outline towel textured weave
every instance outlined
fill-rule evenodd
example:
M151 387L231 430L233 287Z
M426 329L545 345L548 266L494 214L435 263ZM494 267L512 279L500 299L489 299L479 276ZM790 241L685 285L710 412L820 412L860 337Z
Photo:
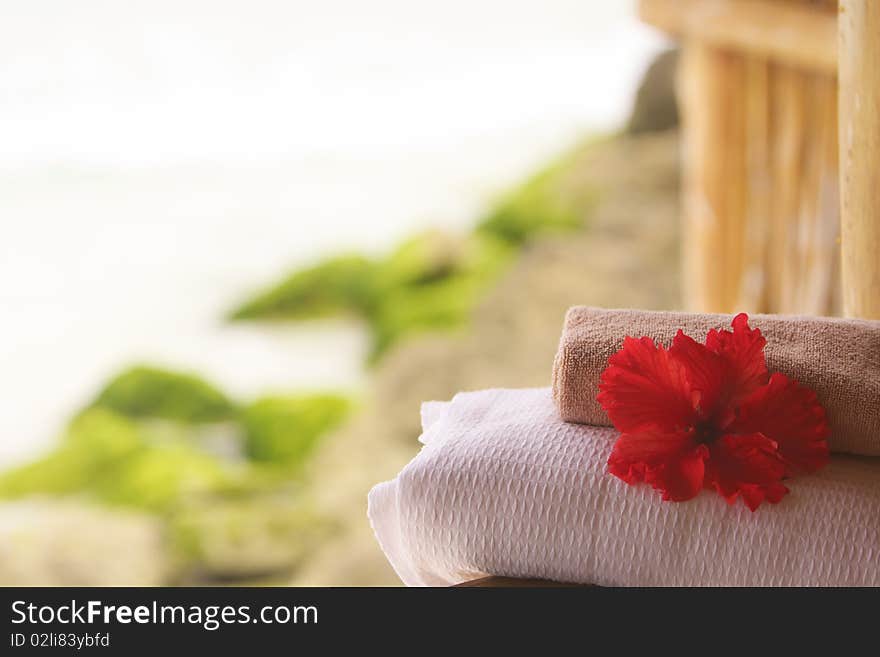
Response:
M750 316L750 326L760 328L767 341L765 353L769 370L780 372L814 390L826 411L831 431L829 446L832 452L880 456L880 321L757 314ZM553 368L553 395L562 420L610 427L611 422L596 400L600 378L610 356L621 347L625 336L639 337L648 336L668 347L679 328L701 343L711 328L730 328L731 315L723 315L605 309L577 306L568 310Z
M369 494L369 517L382 548L402 580L409 585L449 585L486 574L607 585L863 585L880 586L880 460L837 455L821 472L787 481L791 491L778 505L764 505L752 514L740 501L731 507L719 496L706 491L687 503L662 502L659 494L648 486L629 486L605 473L605 461L618 434L612 429L561 422L548 388L520 390L493 390L460 394L442 407L434 403L425 415L424 449L394 480L378 484Z

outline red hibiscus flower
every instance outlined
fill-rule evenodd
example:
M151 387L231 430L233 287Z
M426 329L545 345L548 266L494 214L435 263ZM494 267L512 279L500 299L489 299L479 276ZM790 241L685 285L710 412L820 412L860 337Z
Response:
M739 314L732 320L732 330L710 330L703 345L679 331L669 349L657 345L648 337L625 339L622 349L613 355L601 378L598 400L621 434L608 461L608 471L631 485L645 481L663 492L663 500L684 501L694 497L704 488L716 490L731 504L739 496L753 512L762 502L778 503L788 491L782 480L797 473L816 471L829 461L826 415L814 392L779 373L768 373L763 351L766 341L759 330L749 328L747 314Z

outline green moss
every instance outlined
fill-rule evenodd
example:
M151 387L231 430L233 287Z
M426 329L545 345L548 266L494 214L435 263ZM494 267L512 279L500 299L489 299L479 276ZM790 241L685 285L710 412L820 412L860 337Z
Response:
M474 306L490 284L512 259L514 251L508 243L488 234L460 236L431 229L404 242L385 259L373 262L350 257L331 260L293 275L279 285L249 302L233 314L235 319L272 318L307 318L342 312L359 314L367 323L372 334L371 361L375 361L400 339L409 334L427 330L444 330L464 325Z
M370 362L375 362L391 347L407 335L433 330L451 330L465 325L472 309L485 287L480 281L466 277L458 277L452 280L446 280L415 289L403 288L389 293L386 302L371 320L372 338Z
M153 417L195 423L227 420L234 416L235 406L219 389L196 375L171 371L148 366L135 366L116 376L99 394L93 406L108 409L123 415L136 418Z
M39 494L60 495L86 491L103 473L116 467L144 447L143 438L134 424L122 417L104 410L94 409L81 414L71 425L58 448L49 454L35 461L10 470L0 475L0 496L8 498Z
M91 491L103 501L109 504L134 507L153 512L168 512L179 506L182 500L223 490L231 483L232 477L223 464L213 457L182 444L150 445L119 463L114 468L101 471L90 487Z
M450 277L460 270L463 245L463 240L451 234L438 230L429 230L404 241L384 260L377 267L376 286L381 289L427 284Z
M514 245L520 245L543 233L573 230L583 226L583 214L578 200L561 183L568 172L572 158L570 154L541 171L501 199L485 218L477 223L477 232L490 235Z
M379 265L376 280L379 293L402 289L413 289L463 277L487 277L499 271L511 259L512 251L506 244L489 236L461 236L431 229L401 244L390 256Z
M373 303L373 277L375 273L375 263L361 256L351 255L332 258L316 265L293 273L279 283L262 292L232 312L230 318L234 320L259 319L310 319L346 313L365 313Z
M470 235L459 236L438 230L430 230L406 240L384 259L372 260L359 256L338 257L292 274L279 284L258 295L232 313L232 319L306 319L348 314L358 315L366 321L372 335L371 361L375 361L406 336L426 330L453 330L465 325L474 307L520 247L543 234L578 229L596 202L596 195L577 178L578 160L593 143L588 143L563 156L501 198Z
M0 475L0 496L10 498L31 495L60 495L81 494L93 497L108 504L121 505L157 512L165 512L177 505L183 497L227 488L235 480L220 461L183 443L151 443L149 435L132 421L104 409L89 409L75 419L55 450L44 457Z
M348 415L352 407L351 401L347 398L334 394L283 397L279 396L268 397L258 400L246 408L241 416L244 433L244 450L248 457L255 461L290 466L299 466L311 452L320 437L342 423Z
M441 247L447 255L442 259L436 254L433 261L437 264L431 269L424 267L422 276L409 276L407 284L387 285L381 297L382 301L369 319L373 337L370 359L374 363L392 346L406 336L424 331L450 330L465 326L473 309L493 281L511 260L514 251L505 243L491 237L473 236ZM416 247L416 243L409 242L405 250L411 253ZM419 247L423 253L428 249L423 242ZM399 255L394 268L400 270ZM446 263L441 269L440 262ZM436 238L434 244L441 243Z

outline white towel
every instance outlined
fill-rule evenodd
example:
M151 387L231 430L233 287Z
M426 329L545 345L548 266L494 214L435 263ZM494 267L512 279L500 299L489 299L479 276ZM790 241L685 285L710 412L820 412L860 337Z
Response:
M487 574L608 585L743 585L747 586L836 585L880 586L880 458L837 456L819 473L786 481L791 491L778 505L763 505L753 514L740 502L731 506L718 495L707 491L684 503L662 502L659 493L646 485L630 486L605 473L606 460L618 433L614 429L563 423L557 415L549 388L461 393L448 403L433 402L423 410L423 449L395 479L375 486L369 495L369 516L380 545L401 579L408 585L450 585Z

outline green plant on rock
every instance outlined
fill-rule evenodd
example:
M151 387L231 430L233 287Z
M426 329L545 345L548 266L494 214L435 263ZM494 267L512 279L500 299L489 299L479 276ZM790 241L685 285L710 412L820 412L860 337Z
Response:
M405 336L431 330L449 330L464 326L471 310L483 291L483 284L479 281L465 277L461 277L416 288L402 288L389 293L386 301L371 319L372 339L370 362L375 362L390 348Z
M406 240L386 258L374 261L353 257L335 258L296 273L246 303L232 314L232 319L314 318L335 315L355 314L365 320L372 334L371 363L405 335L426 330L445 330L463 325L482 294L512 258L513 250L508 243L489 234L460 236L436 230L430 230Z
M463 326L482 296L520 247L543 234L578 229L595 203L595 194L581 181L573 180L578 158L588 145L565 155L501 198L470 235L458 236L438 230L427 231L403 242L387 257L374 260L354 255L333 258L295 273L245 303L230 315L233 320L304 319L352 314L364 318L372 335L370 361L374 362L405 336L428 330L451 330Z
M352 403L349 398L331 394L265 397L256 401L244 409L241 419L244 436L244 452L252 461L287 466L300 466L314 448L321 437L344 421L352 409Z
M234 484L235 477L230 468L217 459L184 444L148 445L121 462L115 468L102 470L89 488L102 501L108 504L132 507L158 513L166 513L176 508L184 499L206 495L221 491Z
M0 474L0 497L13 498L36 494L59 495L79 493L88 490L103 473L117 467L144 447L143 438L135 425L127 419L102 409L92 409L81 414L71 423L58 448L43 457Z
M373 302L375 263L359 255L335 257L291 274L280 283L271 287L245 303L231 313L230 319L236 320L257 319L310 319L345 314L363 314L371 308Z
M228 420L235 416L236 408L223 392L197 375L173 371L145 365L138 365L124 371L112 379L99 394L92 406L108 409L122 415L134 418L153 417L192 423L213 422Z
M462 239L431 232L409 241L390 257L382 268L380 302L368 319L372 335L370 361L375 362L391 347L407 335L430 330L450 330L465 326L473 309L489 285L510 261L513 252L508 245L491 237L472 236Z
M464 240L458 236L439 230L428 230L404 241L387 257L376 266L376 286L380 292L387 288L396 288L402 286L416 286L437 282L448 278L460 271L465 248Z
M0 475L0 497L14 498L32 495L87 495L107 504L131 507L154 512L167 512L178 504L183 497L214 492L234 486L237 478L231 467L185 443L152 443L148 431L128 419L104 409L88 409L75 418L55 450L38 460L12 469Z
M583 225L583 200L572 194L562 182L569 170L573 158L569 154L538 173L501 199L485 218L477 223L477 233L490 235L514 245L521 245L544 233L571 231Z

